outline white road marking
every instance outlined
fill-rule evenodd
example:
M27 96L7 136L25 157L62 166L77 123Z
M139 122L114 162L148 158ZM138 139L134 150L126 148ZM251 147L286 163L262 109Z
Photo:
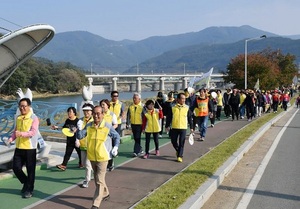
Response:
M292 116L289 120L284 126L279 133L275 139L270 149L264 158L261 164L258 168L254 176L248 186L247 189L244 194L236 209L243 209L247 208L251 200L255 190L272 156L283 134L286 130L286 129L293 119L298 111L298 109Z

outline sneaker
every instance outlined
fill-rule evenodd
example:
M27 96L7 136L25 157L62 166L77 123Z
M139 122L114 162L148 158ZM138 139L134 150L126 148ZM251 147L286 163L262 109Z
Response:
M61 165L57 165L56 167L61 170L64 171L65 171L67 167L63 165L59 164Z
M140 151L138 154L138 156L143 156L144 155L144 151Z
M137 153L133 153L133 157L137 157L139 155Z
M31 198L32 196L32 192L28 191L26 191L23 195L22 197L25 198Z
M83 181L82 188L88 188L89 182L87 181Z
M202 137L201 136L200 141L204 141L205 139L206 138Z
M159 138L162 138L162 135L159 135Z
M80 168L84 168L83 164L79 164L78 168L79 167Z
M144 159L148 159L149 158L149 154L145 154L143 157Z
M109 166L111 167L107 168L107 172L108 171L110 172L114 170L114 166Z
M156 150L155 153L156 156L160 156L160 154L159 150Z
M214 126L214 124L211 124L212 129Z
M198 141L202 141L202 137L200 136L198 139Z
M177 160L177 162L182 162L182 160L183 162L182 157L178 157Z
M108 195L104 197L103 196L102 201L107 201L110 197L110 195Z

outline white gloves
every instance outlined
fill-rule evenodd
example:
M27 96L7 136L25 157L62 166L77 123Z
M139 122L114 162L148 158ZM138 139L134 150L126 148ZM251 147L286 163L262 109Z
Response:
M77 139L76 138L75 145L78 149L80 146L80 141Z
M118 147L114 146L111 152L114 157L117 156L118 152Z
M80 119L77 123L77 128L78 130L82 130L83 126L83 121L81 120Z

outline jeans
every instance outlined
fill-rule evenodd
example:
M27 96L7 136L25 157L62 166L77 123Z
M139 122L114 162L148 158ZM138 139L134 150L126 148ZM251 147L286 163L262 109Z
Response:
M207 124L208 120L208 116L198 116L197 118L197 122L200 134L200 137L204 137L206 136Z

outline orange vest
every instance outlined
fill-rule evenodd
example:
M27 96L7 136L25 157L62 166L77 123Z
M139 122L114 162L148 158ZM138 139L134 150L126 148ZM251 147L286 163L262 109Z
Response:
M195 115L196 117L199 116L207 116L209 111L208 108L208 104L209 100L208 98L204 99L201 99L197 98L196 103L197 103L197 107L194 110Z

